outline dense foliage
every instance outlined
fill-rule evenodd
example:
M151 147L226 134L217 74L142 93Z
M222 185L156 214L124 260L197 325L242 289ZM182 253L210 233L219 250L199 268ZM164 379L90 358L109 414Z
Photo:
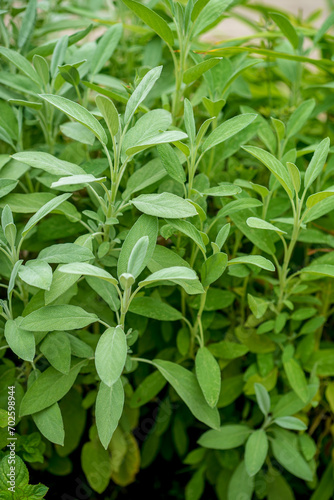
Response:
M334 201L333 110L334 38L329 33L334 20L332 13L319 29L313 28L320 11L305 19L239 0L55 1L2 2L0 14L0 201L1 215L0 248L1 299L0 340L0 499L57 498L63 500L133 498L135 494L191 500L305 499L330 500L334 492L333 466L334 350L330 334L333 323L334 289ZM230 15L251 28L254 34L210 44L202 36ZM8 491L8 418L13 408L8 386L15 395L16 493ZM254 10L260 15L260 22L251 21Z

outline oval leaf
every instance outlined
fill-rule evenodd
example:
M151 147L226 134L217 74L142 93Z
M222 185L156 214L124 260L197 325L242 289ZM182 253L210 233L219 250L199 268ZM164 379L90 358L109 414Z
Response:
M200 347L196 355L195 362L196 376L206 401L211 408L214 408L217 404L219 398L221 386L221 373L219 365L214 357L206 347Z
M95 353L95 363L97 372L102 381L109 387L112 387L121 375L125 364L127 353L127 344L124 332L120 326L115 327L117 328L108 328L101 336L97 345Z

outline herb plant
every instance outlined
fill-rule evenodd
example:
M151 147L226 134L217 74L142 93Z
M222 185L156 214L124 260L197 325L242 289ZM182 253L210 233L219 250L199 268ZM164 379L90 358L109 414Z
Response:
M87 498L110 500L143 492L165 498L237 500L294 499L330 500L334 493L333 469L334 351L330 333L333 322L334 235L332 77L334 71L332 13L318 30L313 27L320 11L306 19L240 0L184 0L92 2L42 2L31 0L18 5L3 1L0 17L0 140L0 272L1 276L0 327L0 499L76 498L83 489ZM16 492L8 491L8 387L15 392ZM208 33L228 16L250 25L255 34L210 44ZM63 491L51 475L69 477ZM249 20L250 9L262 15L259 24Z

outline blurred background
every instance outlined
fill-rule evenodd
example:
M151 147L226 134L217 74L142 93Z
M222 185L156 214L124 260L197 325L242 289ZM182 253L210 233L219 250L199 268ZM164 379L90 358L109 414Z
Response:
M334 2L331 0L278 0L267 0L263 1L259 0L248 1L248 8L243 7L235 8L233 11L239 14L255 21L259 21L259 14L250 8L252 4L257 5L272 5L272 6L293 14L305 20L314 14L315 20L311 22L315 26L320 26L328 14L334 10ZM215 41L227 38L233 37L240 37L254 33L254 30L244 22L235 18L228 18L219 25L203 38L206 40Z

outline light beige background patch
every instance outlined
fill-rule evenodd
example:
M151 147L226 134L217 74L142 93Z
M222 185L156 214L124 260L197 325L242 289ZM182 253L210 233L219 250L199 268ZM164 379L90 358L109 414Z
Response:
M261 3L267 5L272 5L277 7L284 11L290 12L296 15L300 15L304 20L313 12L322 8L323 14L313 23L317 26L320 26L328 14L328 5L326 0L268 0L264 1L256 0L249 3L257 4ZM212 31L204 36L203 38L207 40L217 41L233 37L239 37L253 33L252 29L244 23L234 18L230 18L225 20ZM252 19L257 20L259 19L259 15L250 9L238 8L234 12L243 14Z

